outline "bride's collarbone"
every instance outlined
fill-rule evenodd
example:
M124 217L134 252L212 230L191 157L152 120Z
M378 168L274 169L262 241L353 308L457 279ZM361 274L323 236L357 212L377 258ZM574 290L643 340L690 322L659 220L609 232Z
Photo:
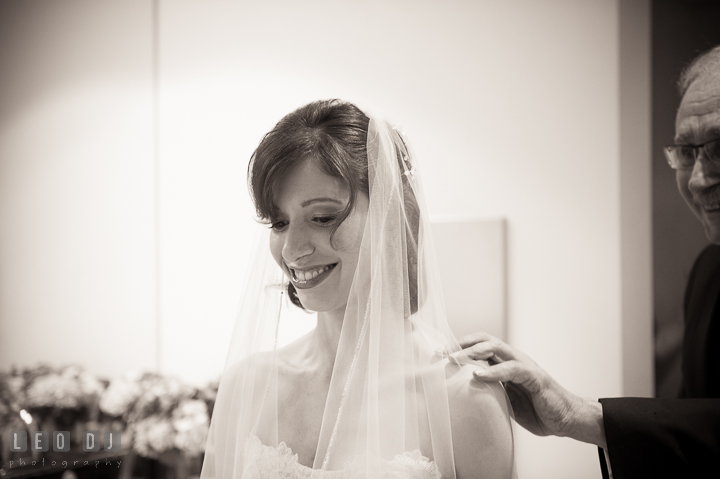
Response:
M297 454L299 463L311 467L314 461L324 413L325 397L312 390L312 384L307 384L300 390L291 391L289 387L285 392L278 397L278 442L283 442Z
M332 369L319 364L308 362L301 366L285 357L278 365L278 407L293 412L290 418L303 418L307 417L314 418L318 416L321 422L322 414L326 401L332 375Z
M284 355L278 363L278 442L284 442L298 457L298 463L309 467L313 466L323 418L325 405L329 388L332 369L312 361L306 361L301 358Z

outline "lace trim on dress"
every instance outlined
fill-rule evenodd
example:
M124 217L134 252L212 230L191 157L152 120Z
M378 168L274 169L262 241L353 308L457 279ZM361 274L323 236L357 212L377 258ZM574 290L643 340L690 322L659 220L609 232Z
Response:
M311 468L298 463L298 457L283 441L276 447L264 445L257 436L252 435L245 441L244 452L244 468L242 479L371 479L442 479L436 464L425 457L417 450L397 455L390 461L378 459L371 463L361 460L346 463L342 470L326 471Z

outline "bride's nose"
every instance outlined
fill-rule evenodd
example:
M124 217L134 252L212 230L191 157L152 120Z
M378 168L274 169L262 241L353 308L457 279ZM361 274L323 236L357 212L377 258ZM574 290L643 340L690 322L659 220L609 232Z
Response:
M311 235L302 225L294 225L290 224L284 237L284 242L282 251L282 255L285 261L289 263L293 263L305 256L311 255L314 251Z

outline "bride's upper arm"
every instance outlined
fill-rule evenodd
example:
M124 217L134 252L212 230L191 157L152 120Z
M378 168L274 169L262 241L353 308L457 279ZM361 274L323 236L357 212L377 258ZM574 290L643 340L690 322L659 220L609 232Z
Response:
M448 377L448 388L455 466L458 479L479 478L501 478L505 479L513 477L514 470L513 441L509 405L503 388L498 382L482 383L473 379L472 372L476 367L472 365L464 365Z

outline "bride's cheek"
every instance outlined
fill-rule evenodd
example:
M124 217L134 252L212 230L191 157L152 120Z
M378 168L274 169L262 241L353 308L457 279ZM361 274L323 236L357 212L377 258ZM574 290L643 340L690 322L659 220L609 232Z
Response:
M358 237L356 223L355 219L350 216L339 226L333 237L333 241L335 249L340 252L349 252L359 246L362 236Z
M359 249L362 242L367 216L367 205L364 210L359 212L357 207L339 226L334 236L337 250L345 252L354 252Z
M269 243L269 247L272 255L277 264L282 268L282 241L274 235L271 235Z

